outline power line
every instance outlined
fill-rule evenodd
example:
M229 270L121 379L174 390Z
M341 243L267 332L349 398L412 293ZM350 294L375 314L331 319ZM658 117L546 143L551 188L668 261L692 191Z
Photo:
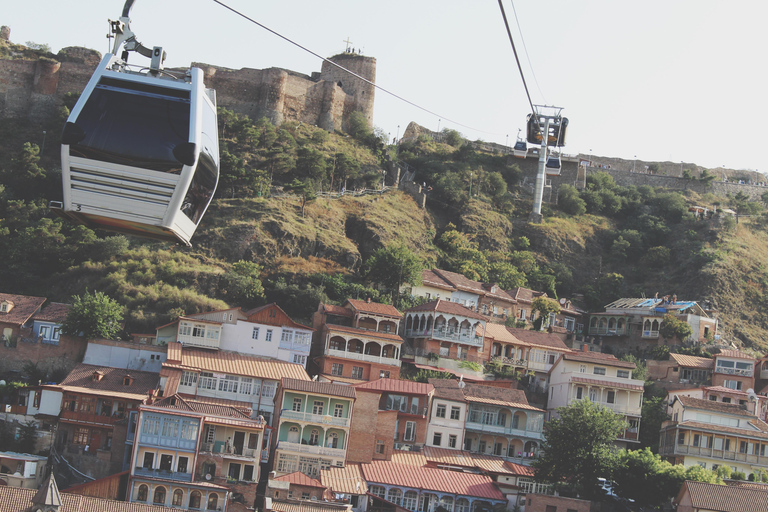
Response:
M525 52L528 63L535 82L540 93L545 103L546 103L546 99L544 93L543 93L539 84L529 55L527 49L519 21L514 4L514 0L510 0L518 29L523 47Z
M505 26L513 51L515 58L520 74L531 109L532 114L535 116L536 114L536 110L532 102L528 88L518 56L512 35L509 26L504 8L502 2L502 0L498 0Z
M335 62L317 53L270 28L228 5L219 0L211 0L214 2L252 23L293 45L357 78L379 90L414 107L441 119L462 127L478 132L489 134L498 134L494 132L490 132L472 127L451 119L419 105L397 94L386 89L363 77L347 69Z

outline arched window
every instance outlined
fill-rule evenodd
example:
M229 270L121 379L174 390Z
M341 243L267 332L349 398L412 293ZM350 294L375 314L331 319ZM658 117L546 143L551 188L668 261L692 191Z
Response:
M614 318L610 318L608 324L608 328L611 329L615 329L616 325L616 319Z
M445 496L440 499L440 506L446 509L447 511L452 512L453 510L454 505L453 498L449 496Z
M194 509L200 509L201 501L201 496L202 496L200 491L195 490L190 494L189 507L189 508Z
M458 498L455 503L454 512L468 512L469 508L469 501L465 498Z
M176 489L173 494L172 503L173 506L182 506L183 504L184 492L180 489Z
M387 494L387 500L398 505L400 505L401 501L401 496L402 494L400 489L394 488L390 488Z
M319 434L319 430L315 429L313 429L310 434L309 443L309 445L313 445L314 446L318 444Z
M137 501L147 502L148 492L148 486L144 484L143 484L139 486L137 496Z
M416 511L418 495L416 491L406 491L403 497L403 502L402 506L409 510Z
M327 446L327 447L332 448L338 448L338 434L334 432L333 432L328 435Z
M208 502L207 509L210 510L215 510L217 509L218 501L218 495L215 493L211 493L208 498Z
M153 497L153 503L158 504L164 505L166 497L166 491L164 487L160 486L155 489Z
M597 327L597 317L592 317L590 321L590 327Z

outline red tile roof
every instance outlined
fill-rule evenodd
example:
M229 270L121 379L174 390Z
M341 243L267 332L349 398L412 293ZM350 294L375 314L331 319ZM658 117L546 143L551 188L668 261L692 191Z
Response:
M356 311L360 312L397 318L401 318L402 314L392 305L353 299L347 299L347 303L351 305Z
M323 304L322 306L325 311L327 315L342 316L351 318L354 317L354 312L350 309L341 306L330 304Z
M165 408L199 413L204 414L243 419L250 419L250 414L240 409L225 403L218 403L210 400L206 401L200 401L195 399L185 398L179 395L172 395L164 398L147 407L152 407Z
M522 342L532 345L563 352L569 352L572 350L565 345L560 336L541 331L535 331L527 329L517 328L507 328L508 330L514 337Z
M22 326L34 314L40 309L47 298L12 294L0 293L0 303L9 302L14 306L7 312L0 312L0 323L4 323Z
M449 314L480 320L487 321L487 317L483 316L460 304L441 299L437 299L408 309L406 312L417 312L424 311Z
M360 469L360 465L348 463L344 468L335 467L325 470L321 470L320 479L323 485L336 493L345 494L366 494L368 490L367 484Z
M634 363L620 360L613 355L596 352L591 352L578 351L563 354L563 357L567 360L574 361L585 362L629 369L633 370L637 367Z
M611 388L630 389L628 390L643 391L645 386L641 385L621 382L609 381L578 376L574 376L571 380L576 383L581 383Z
M369 486L377 484L388 485L452 494L495 500L506 500L504 496L490 477L483 475L457 472L432 468L407 465L386 461L376 461L361 466L364 475Z
M739 436L756 438L766 440L768 440L768 426L760 420L756 419L747 421L749 428L727 427L722 425L695 421L688 420L677 423L672 423L668 426L662 428L662 431L673 429L677 427L684 429L714 432L718 434L729 433Z
M354 387L346 385L324 382L300 380L288 378L283 378L281 382L283 389L293 391L297 391L327 395L349 398L354 399L356 396Z
M32 319L39 321L43 321L57 323L63 323L68 313L73 306L69 304L52 302L47 305L39 312L34 315Z
M713 356L715 359L720 356L732 358L736 358L745 359L753 361L756 359L750 355L740 351L736 350L723 350L721 349L719 354L716 354Z
M494 284L480 282L472 280L461 274L440 269L434 269L432 270L424 271L422 275L422 283L426 279L428 284L441 288L452 289L474 293L481 296L490 296L513 303L516 301L510 294ZM446 287L443 283L447 283L450 287Z
M678 502L687 493L691 501L692 510L704 510L722 512L765 512L768 501L768 490L740 486L720 485L701 482L686 481L683 486L675 501Z
M489 473L528 476L533 474L533 470L527 471L519 468L527 468L516 464L507 463L503 458L489 455L429 446L426 446L421 450L429 464L473 468L478 468Z
M310 380L303 366L276 359L263 358L225 351L213 351L204 349L181 347L178 342L168 343L168 359L163 363L163 367L206 371L274 380L280 380L284 377L288 377L303 380ZM180 362L175 358L181 358Z
M688 408L702 409L715 412L737 415L742 416L754 417L754 414L750 413L737 404L732 404L704 399L695 398L678 394L677 397L684 406Z
M148 396L148 392L154 390L159 386L159 373L91 365L79 363L57 387L67 391L78 393L106 395L137 400L145 400ZM123 385L125 376L129 376L133 378L131 385ZM98 371L102 376L100 380L93 380L93 374Z
M355 389L363 391L378 391L392 393L402 393L409 394L426 395L434 391L435 387L431 384L405 380L384 378L377 380L354 385Z
M277 512L347 512L349 505L330 502L303 500L294 500L272 499L272 506L271 510Z
M466 402L463 392L459 386L459 381L452 379L445 379L429 378L428 380L429 384L433 385L435 389L434 397L449 400L460 402Z
M547 297L547 294L544 292L540 292L525 288L519 287L507 291L508 294L516 300L522 302L531 303L535 298L542 297Z
M72 494L61 492L62 503L57 512L178 512L178 508L173 508L151 505L110 500L101 498ZM29 510L34 510L32 499L39 490L7 486L0 486L0 512L25 512Z
M297 471L292 473L291 473L274 478L271 480L283 481L288 482L292 484L310 487L314 487L321 488L325 489L327 487L318 480L311 478L303 473Z
M331 333L338 332L373 339L378 339L385 340L389 342L402 343L403 339L395 333L390 333L365 329L334 324L325 324L330 334Z
M504 388L471 383L467 383L463 388L463 392L467 400L473 399L480 400L491 400L517 404L529 405L527 399L523 390L518 389Z
M493 323L486 324L485 337L495 341L514 344L520 346L530 346L530 344L513 335L505 325Z

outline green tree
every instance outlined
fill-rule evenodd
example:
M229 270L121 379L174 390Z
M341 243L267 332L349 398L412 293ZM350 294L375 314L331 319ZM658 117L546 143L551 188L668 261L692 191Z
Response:
M534 326L540 329L543 323L544 319L548 318L552 312L556 314L560 312L560 307L557 301L544 297L538 297L533 300L531 307L532 312L537 312L538 314Z
M307 181L301 181L297 178L294 178L292 182L284 186L284 189L289 192L296 194L300 199L301 213L303 219L305 216L305 210L307 203L308 203L316 199L316 195L313 186Z
M16 445L16 450L21 453L25 453L32 454L37 453L36 447L37 435L37 427L35 421L29 421L20 425L18 431L19 436Z
M253 262L241 260L233 264L231 270L225 274L225 280L227 284L227 293L229 297L228 302L244 306L255 306L260 300L264 298L264 289L260 277L262 271L262 267Z
M118 303L102 292L96 292L92 294L86 290L85 294L73 297L73 304L61 328L61 332L66 335L75 336L81 333L86 339L103 338L114 338L121 330L120 323L123 319L123 307Z
M397 298L400 286L404 283L412 284L420 284L423 265L422 259L401 242L379 249L373 253L366 263L365 272L366 278L389 291L393 299Z
M648 448L655 453L658 453L659 441L659 433L663 421L669 420L669 416L666 412L667 402L665 397L657 396L643 399L641 418L642 427L639 433L640 446L644 448Z
M664 316L659 328L659 334L666 340L677 339L682 342L683 341L692 335L692 329L690 325L684 321L676 318L674 314L670 313L664 314Z
M581 496L586 499L595 499L602 495L598 482L598 477L610 477L615 461L611 445L626 426L624 418L611 410L585 399L558 409L559 418L548 421L545 427L542 448L543 454L533 462L536 480L550 483L570 486Z

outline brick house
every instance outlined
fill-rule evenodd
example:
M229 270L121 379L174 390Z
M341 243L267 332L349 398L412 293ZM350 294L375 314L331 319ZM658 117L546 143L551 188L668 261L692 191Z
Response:
M398 336L402 315L394 306L367 301L348 299L343 306L338 306L321 303L313 316L313 326L316 330L313 341L311 356L310 372L319 376L320 380L350 384L385 378L398 379L400 374L402 337Z
M749 355L735 350L721 350L720 353L714 355L714 368L712 376L712 386L720 386L741 391L746 391L755 387L755 370L756 360Z
M267 488L267 497L277 499L294 499L318 501L333 499L331 493L327 487L320 481L305 474L299 471L295 471L284 475L275 477L271 476L268 481Z

